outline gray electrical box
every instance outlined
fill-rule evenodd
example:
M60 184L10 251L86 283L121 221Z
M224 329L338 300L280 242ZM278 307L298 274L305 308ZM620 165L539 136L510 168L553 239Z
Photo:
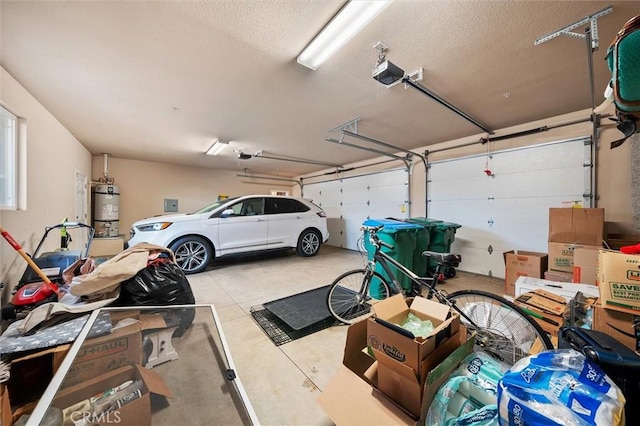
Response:
M164 202L164 212L178 212L178 200L176 199L165 199Z

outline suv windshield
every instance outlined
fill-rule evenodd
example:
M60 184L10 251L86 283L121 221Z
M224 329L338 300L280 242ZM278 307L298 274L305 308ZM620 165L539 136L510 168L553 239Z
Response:
M190 214L199 214L206 213L210 212L231 201L239 197L230 197L232 198L228 198L221 200L220 200L214 203L201 208L193 212L189 213Z

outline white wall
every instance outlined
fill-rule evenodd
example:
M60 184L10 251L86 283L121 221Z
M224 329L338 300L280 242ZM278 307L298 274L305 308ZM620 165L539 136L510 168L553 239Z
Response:
M0 223L18 242L28 252L32 252L44 233L44 228L58 223L65 217L73 218L75 214L75 175L76 169L90 177L91 156L88 150L22 86L0 66L0 99L5 107L20 118L26 119L27 133L26 161L27 191L27 208L22 211L0 211ZM11 287L16 284L26 267L26 262L2 239L0 243L0 279ZM4 289L4 300L8 297L11 289ZM55 247L59 242L52 237L52 243Z

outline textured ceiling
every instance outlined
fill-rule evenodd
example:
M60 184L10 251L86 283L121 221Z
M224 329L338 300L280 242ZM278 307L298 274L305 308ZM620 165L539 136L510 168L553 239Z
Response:
M359 116L358 133L410 150L463 136L481 134L481 130L417 91L400 85L388 89L370 77L378 55L373 46L379 40L389 47L387 58L408 72L424 68L421 84L491 128L497 129L591 107L586 41L564 36L534 47L534 40L611 5L614 12L597 20L600 49L593 54L597 104L610 76L604 58L607 46L625 22L640 12L640 1L396 1L315 72L296 63L296 56L344 3L340 1L40 1L0 1L0 64L66 126L93 154L108 153L115 157L292 176L324 168L310 164L259 158L238 160L234 149L253 154L262 150L265 156L297 158L340 164L371 158L376 154L326 142L330 129ZM215 137L232 141L230 148L217 158L204 155ZM573 30L584 35L585 26Z

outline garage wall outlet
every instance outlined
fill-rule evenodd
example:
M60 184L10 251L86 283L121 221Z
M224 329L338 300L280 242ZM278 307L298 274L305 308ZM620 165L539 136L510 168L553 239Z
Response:
M178 212L178 200L176 199L164 199L164 212Z

